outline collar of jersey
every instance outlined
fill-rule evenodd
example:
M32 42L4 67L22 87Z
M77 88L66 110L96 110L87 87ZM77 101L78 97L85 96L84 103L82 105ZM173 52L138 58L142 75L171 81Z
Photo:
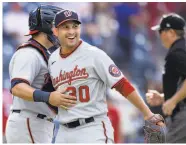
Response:
M81 45L82 41L83 40L80 40L78 45L76 46L72 52L66 54L62 54L61 49L62 49L61 47L59 54L60 52L60 56L63 58L66 58L70 55L76 50L77 50L77 48Z

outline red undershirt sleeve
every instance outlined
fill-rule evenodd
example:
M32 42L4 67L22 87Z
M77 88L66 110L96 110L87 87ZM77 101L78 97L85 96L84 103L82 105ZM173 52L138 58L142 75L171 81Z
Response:
M124 96L126 97L134 91L135 91L135 89L129 81L124 77L114 85L111 87L114 88Z

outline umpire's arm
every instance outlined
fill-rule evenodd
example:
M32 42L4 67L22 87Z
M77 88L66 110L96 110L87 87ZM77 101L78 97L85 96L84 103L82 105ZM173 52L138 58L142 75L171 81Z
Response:
M175 103L176 104L177 104L185 98L186 98L186 78L185 81L184 81L182 86L176 93L172 98L172 99Z
M177 50L173 53L172 54L170 57L170 60L173 67L175 67L175 71L181 76L182 76L186 77L186 52L184 50L180 49ZM175 103L176 104L183 100L185 97L186 99L186 78L185 80L180 88L175 94L172 98L172 99Z

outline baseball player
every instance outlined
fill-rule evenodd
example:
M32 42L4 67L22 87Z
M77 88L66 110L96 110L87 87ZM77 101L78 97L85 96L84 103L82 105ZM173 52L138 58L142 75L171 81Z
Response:
M23 44L19 47L15 53L12 58L9 66L9 70L11 82L11 91L13 95L13 103L11 108L11 112L9 116L6 128L6 138L8 143L50 143L52 140L54 124L51 122L53 117L56 115L57 111L56 107L61 105L65 106L74 105L68 101L67 97L70 97L54 90L51 84L51 81L48 73L47 64L49 54L46 50L54 46L57 42L52 32L52 23L55 15L58 11L63 9L53 6L45 5L41 5L29 14L29 28L30 30L29 35L32 35L32 38L27 42Z
M49 70L54 88L57 90L67 89L69 95L76 96L77 98L77 103L75 106L69 107L65 109L59 107L57 118L56 118L60 124L58 132L56 136L56 143L114 143L113 128L107 114L106 92L107 88L114 88L118 91L137 107L143 113L145 121L151 117L155 119L154 115L149 109L141 98L137 93L134 88L128 81L122 73L113 62L106 53L99 49L81 40L80 39L80 26L81 22L79 21L77 13L67 10L62 10L56 14L54 21L55 25L55 30L59 40L61 44L61 47L51 54L49 61ZM163 125L160 119L157 123Z

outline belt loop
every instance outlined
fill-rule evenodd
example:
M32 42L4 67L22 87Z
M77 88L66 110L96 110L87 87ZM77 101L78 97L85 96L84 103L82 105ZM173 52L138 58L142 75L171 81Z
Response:
M79 119L80 126L81 125L82 125L86 124L85 119Z
M47 118L46 120L50 122L53 122L53 118Z
M65 124L66 126L67 127L69 128L69 127L68 123Z

